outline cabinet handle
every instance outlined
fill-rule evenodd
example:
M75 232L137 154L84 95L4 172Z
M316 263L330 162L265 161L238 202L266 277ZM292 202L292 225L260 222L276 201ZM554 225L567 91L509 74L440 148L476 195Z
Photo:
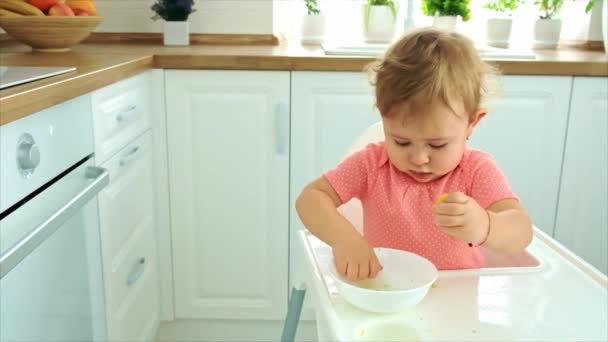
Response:
M140 150L139 146L134 146L127 154L120 159L120 166L125 166L138 156L139 148Z
M130 273L127 278L127 285L130 286L136 283L141 276L145 268L146 262L146 258L144 257L139 258L136 263L133 267Z
M137 108L137 106L135 105L130 105L130 106L123 110L118 113L116 117L117 122L122 122L126 120L134 113Z
M287 120L288 118L288 111L287 107L284 102L279 102L275 107L275 149L277 153L281 155L285 153L286 146L287 142L287 132L289 128Z

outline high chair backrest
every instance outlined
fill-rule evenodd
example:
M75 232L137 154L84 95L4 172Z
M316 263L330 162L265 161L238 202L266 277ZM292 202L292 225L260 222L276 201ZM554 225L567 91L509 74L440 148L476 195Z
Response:
M373 124L363 131L353 142L343 159L344 159L353 153L363 149L367 144L385 140L384 137L382 122L380 121ZM338 209L341 214L351 222L361 234L363 230L363 213L361 203L358 199L351 199L351 200L341 205Z

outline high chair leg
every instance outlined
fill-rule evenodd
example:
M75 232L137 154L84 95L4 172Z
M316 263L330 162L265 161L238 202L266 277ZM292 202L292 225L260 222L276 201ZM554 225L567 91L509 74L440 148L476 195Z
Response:
M303 283L298 287L293 287L291 291L291 295L289 301L288 310L286 318L284 324L281 338L281 342L293 342L296 334L300 316L303 303L306 291L305 285Z

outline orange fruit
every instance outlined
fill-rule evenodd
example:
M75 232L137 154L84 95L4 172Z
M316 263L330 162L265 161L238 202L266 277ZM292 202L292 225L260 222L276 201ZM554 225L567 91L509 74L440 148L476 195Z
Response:
M47 10L58 3L60 1L58 0L27 0L28 3L34 6L43 11Z
M65 3L73 10L82 10L86 11L89 15L93 16L97 15L97 10L95 4L92 0L66 0Z

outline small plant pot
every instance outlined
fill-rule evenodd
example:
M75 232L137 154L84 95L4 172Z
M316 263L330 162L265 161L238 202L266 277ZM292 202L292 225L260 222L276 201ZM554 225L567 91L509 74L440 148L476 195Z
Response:
M509 48L510 39L512 28L512 19L508 18L488 18L486 24L486 41L487 45L500 48Z
M381 43L390 42L394 39L396 31L396 15L389 6L369 6L365 4L362 7L363 31L364 40L367 42L376 43Z
M301 26L301 42L311 44L319 44L323 42L325 33L326 23L326 19L325 15L306 15L302 17Z
M604 1L600 5L603 6L602 13L603 13L602 20L602 29L604 48L605 53L608 54L608 2Z
M457 29L458 23L458 16L435 16L433 19L433 27L434 27L441 30L450 31L454 31Z
M189 22L185 21L165 21L163 31L163 39L164 45L171 46L185 46L189 45Z
M554 49L557 47L560 37L562 23L561 19L537 19L534 24L534 36L533 47L539 49Z

